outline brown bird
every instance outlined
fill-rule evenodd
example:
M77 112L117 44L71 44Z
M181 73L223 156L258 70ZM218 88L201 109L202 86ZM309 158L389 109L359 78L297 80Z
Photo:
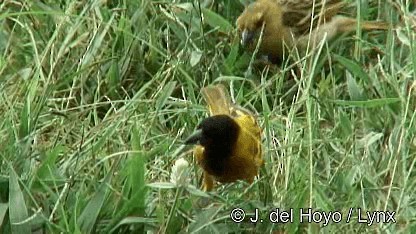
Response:
M238 18L236 23L238 29L241 34L241 44L252 49L256 46L261 30L264 23L264 28L262 40L259 49L260 55L268 56L269 60L274 61L282 61L295 46L302 51L306 49L308 44L313 48L323 40L327 41L342 33L354 31L357 27L358 21L354 18L339 15L341 9L346 8L348 3L337 0L258 0L248 6ZM360 27L364 30L385 30L389 28L387 22L369 21L360 21Z
M202 93L205 100L208 105L210 116L202 121L198 126L196 131L185 140L185 144L197 144L194 149L194 156L199 166L201 166L204 172L203 177L203 189L210 192L214 186L214 180L223 183L228 183L240 180L245 180L249 183L253 182L255 177L258 173L260 167L263 163L261 144L261 130L254 117L250 112L238 106L232 104L228 93L223 85L218 85L214 86L208 86L202 89Z

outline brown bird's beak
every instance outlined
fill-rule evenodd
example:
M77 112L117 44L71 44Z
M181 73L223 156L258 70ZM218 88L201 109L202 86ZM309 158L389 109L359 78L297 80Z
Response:
M241 35L241 42L240 40L241 45L246 46L253 40L254 36L255 33L251 31L249 31L246 29L245 28Z
M202 136L202 130L200 129L198 129L185 140L184 144L190 145L191 144L197 144L200 140Z

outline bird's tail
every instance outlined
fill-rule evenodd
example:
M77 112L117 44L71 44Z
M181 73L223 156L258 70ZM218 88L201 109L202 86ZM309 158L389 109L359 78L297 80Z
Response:
M341 16L336 19L336 24L338 24L340 32L348 32L355 31L358 25L362 30L388 30L390 25L386 22L380 21L364 21L358 22L355 18L343 17Z
M224 86L220 84L216 85L212 85L205 87L201 89L202 94L208 106L210 113L211 116L225 114L230 115L231 100L228 92Z
M388 30L389 28L389 24L387 22L375 21L363 21L365 22L361 22L361 25L362 29L367 30Z

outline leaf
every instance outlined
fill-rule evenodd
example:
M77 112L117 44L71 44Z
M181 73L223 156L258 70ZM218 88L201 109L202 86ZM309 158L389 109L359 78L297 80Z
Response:
M109 230L114 230L114 228L112 228L118 224L123 218L132 214L133 213L136 215L141 216L145 216L145 207L140 206L142 202L143 204L146 198L146 193L147 189L146 188L142 188L142 189L131 195L129 200L126 201L121 208L117 209L117 211L113 217L109 225L107 225L107 230L103 233L113 232Z
M340 112L339 118L339 122L341 130L343 136L346 137L350 136L352 133L352 125L350 120L344 112Z
M349 72L347 72L347 84L348 90L351 100L356 101L362 101L367 99L363 93L363 92L359 86Z
M212 233L212 228L215 228L211 225L213 224L216 217L222 208L222 206L218 206L220 207L211 207L204 210L196 215L195 220L189 227L189 232L192 233L197 233L201 232L205 233Z
M190 61L190 65L193 67L199 63L201 59L203 53L200 51L198 51L194 50L193 52L192 50Z
M159 110L163 108L167 101L169 97L171 97L172 94L175 89L177 81L169 81L163 88L160 92L160 96L157 98L156 103L156 108Z
M9 206L8 205L7 203L0 203L0 226L4 223L4 219ZM0 229L1 231L1 227Z
M115 91L116 89L120 84L120 70L119 66L118 61L117 61L113 59L111 62L111 65L108 71L106 78L108 81L109 92L113 95L117 94L116 93ZM118 56L113 56L116 57Z
M144 223L153 224L157 223L157 219L153 218L135 217L127 217L123 219L110 231L112 233L117 230L120 226L128 224L137 224Z
M405 45L410 47L411 44L408 36L405 33L404 34L402 29L398 28L396 31L397 38L398 38L401 43Z
M355 76L364 81L367 83L370 80L368 74L362 69L361 65L357 63L358 62L346 58L339 55L334 55L334 58L340 63L349 71Z
M226 20L223 17L216 13L206 8L203 8L202 10L204 21L209 25L214 28L218 28L219 31L227 34L232 31L233 31L233 26Z
M146 167L146 162L147 154L143 153L143 145L141 141L141 136L137 124L133 126L131 134L131 143L132 151L129 156L128 160L126 164L126 170L122 172L125 173L127 181L125 186L123 188L123 195L127 198L121 203L121 207L117 207L117 209L112 218L111 222L107 225L107 229L103 233L113 232L116 225L120 225L121 220L127 216L131 215L133 213L139 216L145 216L145 206L147 198L147 189L145 181Z
M47 152L46 157L42 160L42 164L41 165L38 169L36 174L39 179L44 180L51 178L54 178L54 174L50 175L57 170L56 165L56 161L60 154L66 151L66 149L64 146L60 145Z
M128 168L129 172L129 181L131 181L132 190L132 194L137 194L139 193L143 195L136 198L135 204L136 203L134 207L137 207L139 215L144 215L145 203L146 198L145 181L145 177L146 169L145 164L146 160L145 156L142 152L142 145L140 139L140 132L138 129L137 125L134 125L131 136L132 142L132 148L133 152L130 157L128 162L130 162ZM134 200L134 197L130 198Z
M186 187L186 190L191 194L199 197L203 197L210 198L210 195L203 191L191 185L190 185Z
M239 43L237 37L231 45L231 48L229 53L227 57L224 62L224 66L228 74L232 74L234 70L234 64L235 64L238 57Z
M371 132L365 136L357 142L357 146L361 148L368 148L368 147L376 142L381 139L384 135L383 133L379 133Z
M358 107L371 108L378 107L394 103L399 102L400 102L400 99L398 98L385 98L381 99L374 99L363 101L356 101L336 100L332 100L328 99L328 101L329 101L342 106Z
M153 182L155 183L151 183L147 184L148 187L160 189L171 189L176 187L176 185L170 182Z
M34 99L36 95L36 91L38 87L38 79L36 78L31 80L26 97L22 110L20 114L20 121L19 138L22 139L29 135L30 132L32 127L33 121L32 116L33 118L33 113L32 113L34 102L35 104Z
M185 10L189 12L193 9L193 7L192 3L188 3L190 2L186 3L179 3L175 5L174 6L181 9Z
M104 180L101 184L96 192L84 209L78 219L78 223L81 233L91 233L96 222L99 214L103 206L106 196L108 189L108 183L110 183L112 174L113 174L111 169L110 171L106 176Z
M10 220L11 226L11 232L16 234L23 233L31 233L30 222L23 222L28 219L28 213L23 194L18 183L18 177L15 171L10 167L9 190L9 207L13 207L9 211Z

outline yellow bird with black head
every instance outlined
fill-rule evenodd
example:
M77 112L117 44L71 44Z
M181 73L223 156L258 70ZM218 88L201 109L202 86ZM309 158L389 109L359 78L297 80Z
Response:
M202 121L198 126L196 131L185 140L185 144L196 144L194 151L194 155L198 164L204 170L203 183L203 190L210 191L213 189L215 181L226 183L234 182L238 180L244 180L251 184L258 174L259 170L263 163L261 141L261 130L253 114L247 110L236 105L232 104L229 94L223 85L215 85L202 88L202 94L208 106L210 112L210 116Z

